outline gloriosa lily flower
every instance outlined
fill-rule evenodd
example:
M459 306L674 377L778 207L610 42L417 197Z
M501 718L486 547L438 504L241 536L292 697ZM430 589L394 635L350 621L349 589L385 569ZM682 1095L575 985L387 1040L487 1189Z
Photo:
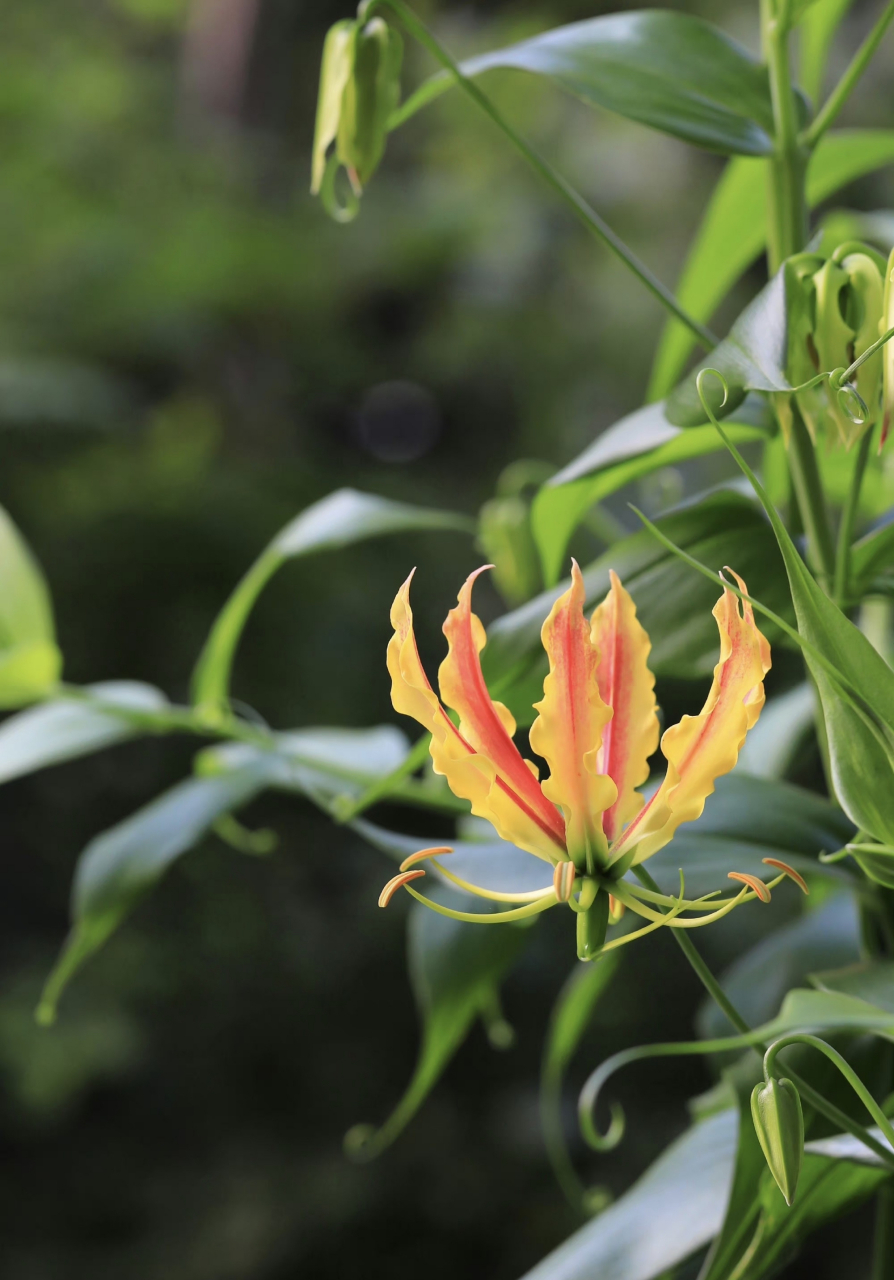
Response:
M481 916L451 911L410 888L410 882L426 873L414 864L451 852L447 847L421 851L407 859L379 898L384 906L400 886L436 910L463 918L490 922L531 915L564 900L578 913L578 951L583 959L639 935L630 933L605 945L605 926L625 905L651 922L640 934L661 926L693 927L719 917L744 900L769 899L769 887L757 877L730 872L745 887L734 897L717 902L715 893L694 901L668 897L622 878L666 845L681 824L699 818L716 779L733 769L748 731L756 723L765 700L763 678L771 666L770 646L756 625L751 607L726 586L713 612L720 634L720 655L707 701L698 716L686 716L660 738L667 765L666 777L647 803L638 789L649 779L649 761L660 741L654 677L647 664L652 642L637 619L635 603L612 571L609 594L586 620L584 579L573 561L570 587L556 600L540 634L550 665L529 737L531 749L546 761L550 775L541 782L536 765L522 756L514 742L515 720L506 707L489 696L479 661L487 634L471 606L472 586L484 568L470 574L443 626L449 649L439 671L440 700L431 687L418 655L409 596L412 573L399 591L390 612L394 631L387 653L394 709L415 719L431 734L430 751L435 772L507 841L554 866L553 887L532 893L496 893L458 878L435 860L438 871L459 887L489 899L523 905ZM774 860L773 864L807 888L796 872ZM748 594L744 582L733 573L740 590Z

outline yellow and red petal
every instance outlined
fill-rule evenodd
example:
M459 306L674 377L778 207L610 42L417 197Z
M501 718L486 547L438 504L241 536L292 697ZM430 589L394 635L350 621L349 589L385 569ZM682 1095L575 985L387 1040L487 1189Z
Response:
M496 767L470 743L453 723L431 687L419 657L413 629L413 618L409 600L412 573L399 590L391 610L391 620L395 630L388 646L387 663L392 681L392 701L396 710L415 719L432 735L430 751L435 772L444 776L454 794L470 802L473 813L491 822L501 837L551 862L564 851L564 845L511 789L498 777Z
M660 745L668 763L667 776L658 791L623 834L611 852L616 859L636 847L635 862L641 862L668 843L681 823L698 819L717 778L733 770L748 730L755 724L764 702L763 678L771 664L769 644L756 625L751 608L745 603L740 612L740 602L733 592L726 588L713 611L720 634L721 650L710 693L701 714L686 717L665 732ZM735 575L741 590L747 590L742 580Z
M551 666L544 682L544 698L534 706L539 713L530 730L531 747L549 763L550 777L541 785L544 795L563 810L568 854L581 866L605 862L607 844L602 825L602 814L617 799L617 789L612 779L599 771L598 760L604 732L613 711L601 698L597 676L601 655L591 639L591 629L583 613L585 590L579 567L573 562L571 587L556 600L540 634Z
M439 686L443 702L459 715L459 732L476 753L491 763L497 779L514 799L516 803L552 843L554 852L565 847L564 824L558 811L542 791L534 768L521 755L512 739L516 724L508 708L491 700L482 673L479 655L486 642L485 628L471 609L471 591L475 580L484 569L479 569L468 577L458 596L458 604L448 615L443 628L448 641L448 654L439 668Z
M597 768L615 782L618 797L603 816L603 826L609 842L615 840L643 807L643 798L636 789L648 780L649 772L648 760L658 747L659 725L654 688L655 678L648 665L651 641L637 618L635 604L615 573L610 571L611 587L605 599L592 614L591 638L599 653L597 676L601 697L613 710L612 719L605 725Z

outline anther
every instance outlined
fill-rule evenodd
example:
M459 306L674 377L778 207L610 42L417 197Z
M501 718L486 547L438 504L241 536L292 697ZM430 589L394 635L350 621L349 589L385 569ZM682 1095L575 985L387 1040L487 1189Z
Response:
M610 893L609 898L609 924L614 925L619 923L625 912L625 904Z
M771 901L771 894L769 889L765 883L758 877L747 873L733 872L728 872L728 878L741 882L752 889L757 896L762 902L767 903Z
M404 872L392 878L384 887L379 897L378 902L379 907L383 908L387 906L398 889L412 881L425 875L425 871L421 869Z
M559 902L568 902L572 895L577 869L573 861L560 861L555 865L553 881L556 897Z
M809 888L803 877L793 868L788 864L776 858L763 858L763 863L779 870L793 880L807 896L810 892Z
M447 846L437 846L423 849L407 857L400 865L400 872L405 871L416 864L425 859L437 856L451 854L454 848Z

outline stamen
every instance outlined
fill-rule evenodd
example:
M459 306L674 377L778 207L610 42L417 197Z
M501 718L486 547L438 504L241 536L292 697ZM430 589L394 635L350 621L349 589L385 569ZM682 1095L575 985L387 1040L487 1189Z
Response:
M619 923L626 909L625 904L612 894L609 894L609 923L613 925Z
M808 886L803 877L788 864L776 858L762 858L764 864L777 868L794 881L804 893L805 895L809 895L810 891Z
M379 897L378 902L379 907L383 908L387 906L396 892L402 887L426 874L423 869L403 872L392 878L384 887Z
M454 848L447 846L438 846L423 849L407 857L400 865L400 872L405 871L416 864L425 859L437 856L451 854Z
M556 898L560 902L568 902L572 896L577 870L574 861L560 861L555 865L553 881Z
M747 873L733 872L728 872L728 878L741 882L750 887L762 902L767 903L771 900L771 894L769 889L765 883L758 877Z

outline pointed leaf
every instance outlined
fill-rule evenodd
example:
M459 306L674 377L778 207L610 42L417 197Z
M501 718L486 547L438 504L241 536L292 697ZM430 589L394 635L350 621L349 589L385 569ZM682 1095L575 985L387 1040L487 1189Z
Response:
M397 1137L419 1108L470 1031L477 1016L485 1015L495 1002L497 986L521 952L528 939L529 931L514 924L495 924L488 927L457 921L437 914L419 904L412 905L408 921L408 959L410 976L422 1025L422 1039L416 1069L400 1102L381 1127L357 1126L346 1135L347 1150L357 1158L372 1159ZM485 913L493 906L469 895L438 888L431 897L454 909Z
M468 77L499 68L511 68L547 76L590 105L601 107L712 151L766 156L772 149L772 111L766 70L742 47L714 27L690 15L659 9L607 15L560 27L520 43L467 60L461 68ZM454 84L453 77L443 72L425 83L392 117L392 126L400 123Z
M718 451L722 444L712 427L681 428L669 423L663 403L644 407L625 417L602 434L587 449L539 490L532 507L532 528L548 582L557 578L571 536L590 508L624 486L666 466L672 466L689 459ZM755 395L740 406L727 428L737 444L765 438L771 423L765 403Z
M628 1192L526 1274L526 1280L646 1280L663 1275L712 1239L722 1225L731 1185L736 1148L738 1121L736 1111L727 1109L695 1125L672 1144Z
M83 692L103 703L107 710L85 701L68 699L55 701L31 708L8 719L0 726L0 784L42 768L90 753L136 736L145 731L128 713L151 712L165 709L168 704L164 694L150 685L134 681L113 681L87 686ZM115 715L115 707L123 714Z
M50 597L41 569L21 535L6 512L0 507L0 708L13 708L41 697L58 679L61 669L61 656L55 642L55 632Z
M196 666L192 681L193 702L212 718L219 715L227 700L231 666L242 631L260 592L279 567L288 560L316 552L340 548L385 534L426 530L453 530L475 533L475 522L460 514L419 507L348 489L340 489L308 507L279 532L239 583L216 619Z

